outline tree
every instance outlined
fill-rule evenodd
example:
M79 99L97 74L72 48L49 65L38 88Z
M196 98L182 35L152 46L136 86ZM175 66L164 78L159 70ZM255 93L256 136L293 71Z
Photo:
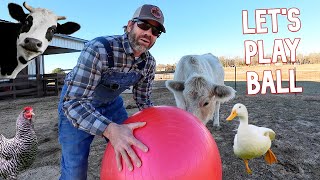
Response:
M65 74L64 70L60 68L54 68L56 69L52 70L52 73L63 74Z

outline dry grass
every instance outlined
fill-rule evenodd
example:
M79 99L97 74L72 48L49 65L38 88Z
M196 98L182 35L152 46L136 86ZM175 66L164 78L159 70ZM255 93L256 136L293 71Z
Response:
M236 67L236 71L235 71L235 67L226 67L225 70L225 80L228 81L234 81L235 79L235 74L236 72L236 80L239 81L246 81L246 72L251 71L252 71L256 72L259 76L259 80L262 80L263 74L263 72L267 70L271 70L275 80L276 69L281 69L282 79L283 80L289 81L289 69L295 69L296 71L296 80L299 81L313 81L320 82L320 64L305 64L303 65L284 65L278 66L272 65L250 66L246 66Z
M244 81L237 84L237 95L235 99L221 105L220 114L221 130L216 130L212 126L212 120L207 126L215 140L219 149L223 167L223 179L229 180L246 179L319 179L320 175L320 153L319 155L320 143L319 135L320 129L320 117L319 113L320 101L319 82L299 82L305 89L303 93L298 95L260 95L250 96L246 95L246 86ZM58 141L58 116L57 111L58 97L52 95L51 97L35 98L29 98L14 100L4 100L0 101L0 133L8 137L13 137L15 130L15 121L18 114L24 106L33 106L36 114L35 127L38 136L39 144L39 151L36 159L29 171L29 175L32 171L41 171L41 167L53 167L50 169L59 169L61 150ZM264 163L263 158L258 158L249 162L250 166L253 171L253 175L247 175L245 169L243 161L234 156L232 148L235 131L238 125L238 121L232 122L224 121L230 112L233 105L239 102L245 104L249 112L250 123L260 126L271 128L276 132L276 139L273 143L272 148L278 159L279 163L270 166ZM88 179L93 180L99 179L100 167L101 160L104 152L106 143L104 139L100 137L96 137L91 147L89 162ZM172 94L164 86L164 81L156 81L154 85L156 87L152 95L152 99L155 105L176 105ZM48 172L44 171L41 176L34 175L30 176L20 176L20 180L46 180L49 176ZM126 105L134 106L131 94L123 94ZM127 110L130 115L138 111L136 107ZM227 85L233 86L233 82L226 82ZM58 174L53 177L48 179L58 179Z

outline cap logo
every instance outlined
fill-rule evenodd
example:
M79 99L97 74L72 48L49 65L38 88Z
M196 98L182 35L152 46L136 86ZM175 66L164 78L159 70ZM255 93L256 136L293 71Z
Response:
M159 19L162 17L162 13L160 9L158 7L154 7L152 8L151 9L151 14L155 17Z

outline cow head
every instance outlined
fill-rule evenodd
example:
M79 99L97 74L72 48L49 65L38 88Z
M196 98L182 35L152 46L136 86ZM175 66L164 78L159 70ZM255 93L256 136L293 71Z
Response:
M231 99L235 96L235 90L229 86L213 84L204 77L202 76L194 76L184 81L186 82L172 80L166 81L166 87L176 95L180 96L183 98L181 107L185 107L183 109L197 116L205 125L210 119L213 119L215 109L216 105L216 102L225 102Z
M19 21L20 31L17 37L17 58L22 64L26 64L30 60L44 52L53 38L54 33L67 34L71 34L75 32L80 29L80 25L73 22L69 22L62 24L57 23L58 20L63 20L67 18L63 16L57 16L52 12L46 9L40 8L34 8L30 6L24 2L23 5L29 12L27 15L23 10L21 6L13 3L9 3L8 7L11 17L18 21Z

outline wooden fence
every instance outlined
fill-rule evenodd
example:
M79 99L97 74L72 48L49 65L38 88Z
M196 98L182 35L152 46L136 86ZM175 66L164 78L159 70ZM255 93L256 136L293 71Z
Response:
M63 82L65 75L59 74L44 74L42 75L20 75L15 79L1 80L0 83L0 99L9 98L11 98L15 99L18 97L32 96L39 97L53 95L58 95L60 90L63 85Z
M61 74L53 73L54 74L32 75L18 75L16 79L10 79L0 80L0 99L7 99L11 98L15 99L19 97L29 97L27 96L36 97L40 97L54 95L58 95L61 89L64 84L64 79L65 75ZM171 79L174 71L167 71L163 72L159 71L160 72L156 72L156 76L160 75L155 79Z

